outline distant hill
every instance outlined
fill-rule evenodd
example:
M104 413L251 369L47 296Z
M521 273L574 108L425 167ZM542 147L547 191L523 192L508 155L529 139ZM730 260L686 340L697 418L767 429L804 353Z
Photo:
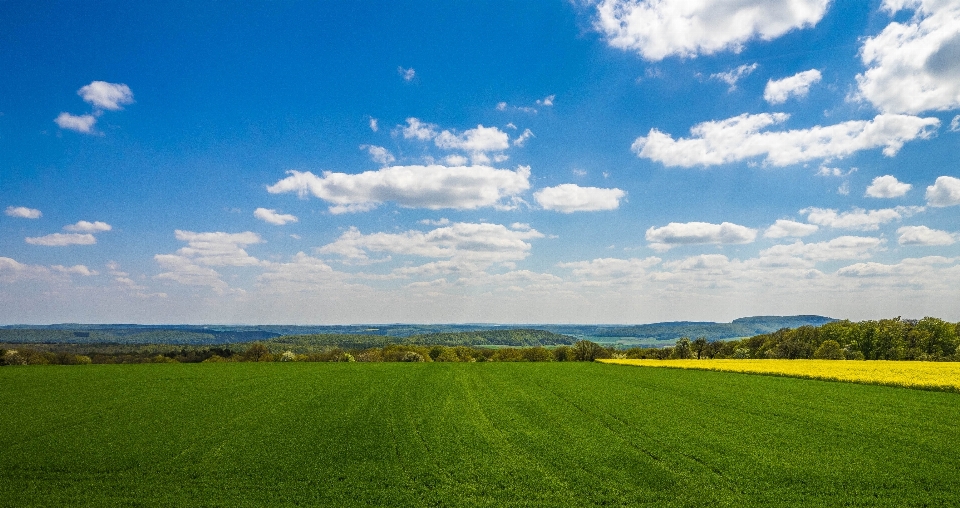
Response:
M346 348L359 348L401 343L484 346L489 345L529 346L569 344L580 338L601 340L605 338L640 338L661 341L671 341L683 336L694 338L703 336L711 341L769 333L782 328L795 328L806 325L818 326L835 320L827 317L811 315L793 316L759 316L739 318L727 323L684 321L634 325L548 325L446 324L428 325L406 324L305 326L287 325L166 325L102 324L9 325L0 327L0 343L91 344L144 345L152 344L205 346L246 343L269 340L290 340L290 336L311 337L317 347L322 342Z

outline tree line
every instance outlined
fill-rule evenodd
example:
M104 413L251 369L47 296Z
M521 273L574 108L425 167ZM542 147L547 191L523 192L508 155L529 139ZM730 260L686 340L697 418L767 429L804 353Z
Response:
M334 347L319 352L297 353L290 350L279 350L276 344L255 343L244 349L233 350L229 347L183 348L178 351L154 352L149 351L78 354L71 352L40 351L28 348L0 350L0 365L67 365L90 364L175 363L256 362L537 362L560 361L592 361L598 358L612 358L616 350L582 339L572 345L563 345L548 349L544 346L487 348L460 346L394 344L374 348L350 349Z
M684 359L688 358L797 359L952 361L960 361L960 323L952 323L930 316L919 320L897 318L854 322L847 320L830 322L819 326L803 326L792 329L784 328L772 333L756 335L748 338L723 341L708 341L703 337L692 339L685 337L678 339L673 347L654 349L633 348L624 352L627 358Z
M302 344L270 341L219 347L184 347L180 349L120 351L101 350L90 352L38 350L18 345L15 349L0 349L0 365L56 365L146 363L257 362L507 362L586 361L607 358L666 359L808 359L960 361L960 324L929 317L918 320L898 318L873 321L835 321L818 326L803 326L740 339L708 341L704 336L693 339L681 336L672 347L618 349L581 339L571 345L518 347L478 347L466 345L394 344L354 347L330 346L318 351L297 351L289 346Z

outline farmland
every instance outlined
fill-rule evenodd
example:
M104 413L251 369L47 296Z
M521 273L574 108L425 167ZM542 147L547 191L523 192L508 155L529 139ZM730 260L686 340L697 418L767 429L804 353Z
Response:
M960 362L872 361L800 360L757 360L751 359L677 360L605 359L600 361L612 364L734 372L777 375L813 379L830 380L924 389L960 392Z
M926 506L949 505L960 496L960 394L709 371L625 368L595 363L370 363L223 363L15 367L0 369L0 504L18 506L95 505L504 505L810 506L815 505Z

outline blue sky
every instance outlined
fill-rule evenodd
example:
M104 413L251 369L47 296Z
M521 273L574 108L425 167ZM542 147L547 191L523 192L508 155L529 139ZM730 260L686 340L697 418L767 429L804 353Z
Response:
M960 321L960 7L958 0L834 2L823 0L602 1L598 2L372 2L360 6L329 2L183 2L0 2L0 222L0 322L283 323L483 322L636 323L672 320L718 320L761 314L818 314L850 319L930 315Z

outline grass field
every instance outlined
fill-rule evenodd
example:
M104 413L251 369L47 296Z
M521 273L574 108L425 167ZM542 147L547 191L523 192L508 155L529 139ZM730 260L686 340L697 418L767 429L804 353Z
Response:
M12 367L0 368L0 506L292 506L296 505L509 506L952 506L960 496L960 394L767 376L674 369L638 369L591 363L459 364L237 363Z
M819 379L891 386L960 392L960 362L887 361L883 360L863 361L756 359L674 360L627 359L610 359L598 361L613 364L650 367L659 367L779 375L812 379Z

